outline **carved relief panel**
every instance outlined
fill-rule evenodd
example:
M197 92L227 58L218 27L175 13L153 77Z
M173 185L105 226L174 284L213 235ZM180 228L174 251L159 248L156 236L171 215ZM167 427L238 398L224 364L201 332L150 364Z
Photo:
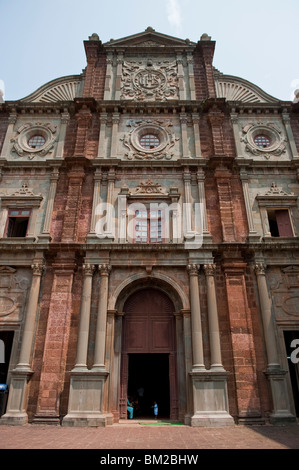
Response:
M0 268L0 324L15 324L21 322L23 318L25 303L26 305L26 297L30 282L28 275L25 270L19 270L9 267L4 266Z
M281 120L275 116L271 117L258 117L250 116L249 118L239 120L239 136L243 155L250 158L262 160L287 160L291 159L291 154L285 128Z
M167 60L155 60L148 59L143 61L129 61L127 60L123 62L121 82L121 99L126 99L138 101L162 101L172 99L178 99L178 73L176 60L171 61Z
M178 133L178 128L175 132L175 127L173 121L169 119L156 119L147 118L143 119L128 119L123 127L124 132L120 140L123 142L123 154L126 159L130 160L134 159L143 160L160 160L164 159L168 160L173 159L178 152L176 144L179 140Z
M41 161L46 159L55 157L60 137L61 123L65 124L65 119L61 119L54 117L49 120L49 118L37 117L32 116L19 119L17 119L10 137L8 154L4 156L10 159L23 161L28 160L36 160Z
M273 302L276 320L285 322L288 321L294 321L299 322L299 266L289 266L278 270L273 270L269 275L269 281Z

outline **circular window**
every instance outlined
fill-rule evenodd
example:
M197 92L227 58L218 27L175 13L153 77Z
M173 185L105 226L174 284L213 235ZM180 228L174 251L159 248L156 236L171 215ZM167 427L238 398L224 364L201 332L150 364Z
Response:
M260 148L266 148L270 146L271 144L270 138L267 136L263 134L259 134L254 137L254 143Z
M29 138L28 143L29 147L30 147L34 149L38 149L42 147L45 144L46 140L42 135L34 135Z
M159 146L160 145L160 141L158 137L156 135L152 134L145 134L147 135L143 135L140 139L140 144L143 148L148 149L153 149Z

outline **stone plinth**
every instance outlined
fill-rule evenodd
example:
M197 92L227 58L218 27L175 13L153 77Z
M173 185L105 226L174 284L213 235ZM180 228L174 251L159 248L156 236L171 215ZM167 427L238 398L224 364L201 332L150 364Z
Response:
M62 426L92 426L96 427L105 426L113 423L113 416L104 412L103 409L104 388L108 372L104 371L89 371L72 371L70 387L69 404L68 413L64 418L62 422Z
M234 420L228 411L227 380L227 372L215 372L208 370L210 371L192 371L190 374L192 378L193 388L193 392L194 414L191 418L191 426L197 427L202 426L223 426L234 425Z

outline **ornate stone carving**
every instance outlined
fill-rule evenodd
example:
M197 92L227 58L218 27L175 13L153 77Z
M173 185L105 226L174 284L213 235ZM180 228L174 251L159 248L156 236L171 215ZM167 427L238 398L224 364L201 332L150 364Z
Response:
M42 275L44 267L44 265L40 263L34 263L33 265L32 263L32 267L31 265L33 275L40 276Z
M214 276L216 272L216 264L212 263L214 264L205 264L204 267L204 271L206 276Z
M136 189L135 188L134 194L161 194L165 195L166 193L163 189L161 185L158 183L153 183L151 179L149 179L145 182L140 182Z
M177 65L176 61L171 62L167 61L158 62L154 64L150 59L146 63L142 62L132 61L133 62L124 61L123 65L123 69L121 89L121 99L129 99L139 101L161 101L178 98L178 88Z
M188 264L187 266L187 270L190 276L192 275L196 275L196 276L198 275L198 271L200 267L200 265L196 264Z
M17 190L13 193L12 192L11 196L29 196L27 197L41 196L41 194L37 195L36 196L30 188L29 190L27 183L23 183L21 188Z
M132 129L121 138L124 146L129 150L124 154L129 160L133 159L152 160L171 159L174 155L175 142L179 140L172 131L173 123L169 120L156 120L148 119L139 121L129 120L127 123L127 127ZM154 148L146 148L141 145L140 142L141 137L147 134L152 134L156 136L160 143Z
M291 195L287 193L281 189L277 186L276 182L272 182L270 189L265 193L265 196L288 196Z
M57 127L49 123L36 122L34 123L29 123L20 126L17 130L18 135L10 141L14 142L12 151L21 157L26 157L30 160L36 157L43 157L49 153L53 147L56 140L56 135ZM41 135L45 139L45 143L40 147L34 148L30 146L28 142L30 138L35 135Z
M94 272L95 268L96 267L92 264L86 263L87 264L83 264L83 272L85 276L88 275L88 276L92 276Z
M250 123L243 127L242 131L244 136L240 139L245 145L245 150L255 156L261 156L267 159L273 156L280 156L286 152L286 147L285 143L287 140L281 129L277 126L270 122L266 123L261 122L259 123ZM259 147L254 140L257 135L264 135L268 137L270 141L270 145L264 148Z
M21 317L26 299L26 292L29 286L29 280L26 278L15 269L4 266L3 265L0 269L0 323L15 323L21 321Z
M255 265L255 269L256 275L265 275L266 271L266 267L267 267L265 263L259 262L258 261Z
M108 264L100 264L99 266L98 264L98 269L102 277L102 275L104 275L108 276L110 274L111 270L111 266Z

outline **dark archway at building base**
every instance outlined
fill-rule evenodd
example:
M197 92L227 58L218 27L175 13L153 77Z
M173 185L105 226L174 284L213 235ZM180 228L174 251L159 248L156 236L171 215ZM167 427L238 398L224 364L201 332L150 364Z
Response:
M136 403L134 413L134 417L139 418L154 418L153 406L155 400L158 404L158 416L165 419L169 418L170 412L170 400L169 377L169 354L129 354L128 387L128 397ZM141 388L145 390L143 396L139 396L139 391Z

